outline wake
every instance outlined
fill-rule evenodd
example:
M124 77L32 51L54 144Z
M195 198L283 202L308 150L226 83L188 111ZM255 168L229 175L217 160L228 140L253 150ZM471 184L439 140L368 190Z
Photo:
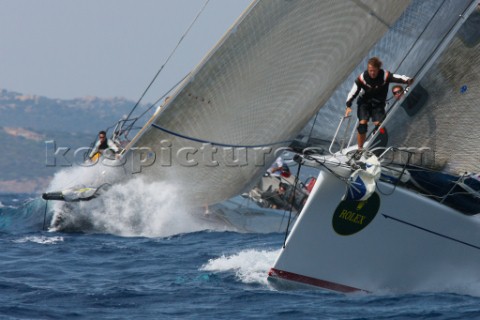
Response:
M268 286L267 275L269 270L274 263L276 258L281 250L268 250L246 249L228 256L224 255L214 259L210 259L206 264L201 267L201 270L215 272L234 272L236 277L240 282L248 284L259 284Z

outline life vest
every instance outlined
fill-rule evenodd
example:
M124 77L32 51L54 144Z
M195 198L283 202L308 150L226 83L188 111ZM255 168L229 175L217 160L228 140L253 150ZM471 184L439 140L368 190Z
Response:
M383 70L384 75L383 78L383 83L375 84L376 85L370 84L366 81L365 76L366 72L360 74L357 79L358 79L358 81L366 92L372 90L385 86L387 83L388 78L390 74L390 72L386 70Z

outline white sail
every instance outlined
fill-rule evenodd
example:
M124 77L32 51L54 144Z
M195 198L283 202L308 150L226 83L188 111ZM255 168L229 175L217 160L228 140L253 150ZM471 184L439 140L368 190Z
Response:
M344 113L346 96L351 87L354 80L359 74L365 70L368 58L374 56L379 56L383 62L384 68L393 72L410 76L418 76L417 73L431 56L440 42L457 22L465 19L462 15L472 2L468 0L460 0L456 1L413 1L402 16L397 21L390 31L378 42L349 76L347 80L339 86L335 92L321 109L318 118L328 118L336 120L329 123L324 123L317 121L313 136L319 138L330 141L332 137L339 119ZM412 133L411 137L419 135L425 137L425 123L413 124L409 115L399 110L391 120L387 128L396 132L390 133L391 145L399 146L406 145L419 147L426 146L430 140L411 142L404 142L404 132L410 132L415 125L418 132ZM463 85L468 84L465 78L457 78L453 84L451 81L445 82L441 86L453 91L458 96ZM471 68L477 65L475 58L471 63L459 63L459 66L448 69L453 70L458 74L462 74L461 68ZM416 83L429 90L436 87L437 80L425 84L426 79L418 79ZM478 24L467 23L463 28L472 25L466 33L478 36ZM429 112L436 112L430 108L435 104L428 102L429 107L423 108ZM422 88L420 88L410 93L418 97ZM306 126L304 132L311 131L312 122ZM468 95L463 95L460 97L471 97L476 94L470 90ZM455 42L460 41L461 32L455 38ZM437 97L437 94L428 94L428 98ZM472 59L471 54L464 59ZM392 105L393 100L391 98L388 104ZM429 131L428 135L433 136L433 132ZM444 64L449 65L450 61ZM449 113L441 112L445 115Z
M400 110L394 114L395 122L391 127L390 141L394 145L416 147L428 147L430 159L427 164L455 174L461 174L465 172L480 172L480 134L478 128L480 121L478 106L480 99L480 91L478 87L480 80L480 47L478 43L472 47L468 44L462 36L461 29L452 40L441 56L425 74L421 82L422 92L418 93L416 100L425 99L423 105L416 105L411 102L407 101L404 107L409 107L412 111ZM477 6L477 10L472 14L472 18L480 18L480 7ZM480 29L480 23L476 22L476 28Z
M334 174L335 168L321 171L317 183L270 273L273 283L306 284L342 292L363 291L371 292L386 291L404 292L440 290L455 290L480 281L478 270L480 266L480 243L478 235L480 231L478 188L469 190L462 185L465 180L457 177L453 185L464 189L458 195L461 206L446 206L451 194L439 198L434 194L426 194L393 183L379 182L375 193L367 201L353 201L342 198L346 189L345 183ZM428 39L422 43L427 52L411 50L413 57L423 57L420 61L405 59L418 77L416 85L424 87L415 99L387 117L386 124L390 131L391 143L395 146L432 147L434 163L446 164L445 170L479 170L478 156L479 144L477 125L480 119L477 109L479 94L477 89L480 57L480 40L478 14L478 1L455 1L438 3L434 1L416 1L399 21L403 21L406 34L411 31L412 21L418 17L414 13L425 5L440 5L432 13L432 19L423 35ZM432 186L452 177L439 173L442 178L429 181ZM348 171L348 162L344 161L342 170ZM441 20L436 20L435 15L440 13ZM436 40L436 46L429 45Z
M358 64L372 46L392 25L409 4L407 0L376 1L264 0L254 2L215 47L182 84L163 110L153 117L127 147L124 158L128 160L137 148L149 147L152 151L141 156L151 158L149 165L141 167L141 175L150 180L165 180L177 182L184 187L186 199L197 205L215 203L237 194L247 187L254 177L259 176L276 156L275 149L286 146L298 133ZM130 165L125 165L126 170L132 171ZM217 148L217 152L212 151L212 146Z

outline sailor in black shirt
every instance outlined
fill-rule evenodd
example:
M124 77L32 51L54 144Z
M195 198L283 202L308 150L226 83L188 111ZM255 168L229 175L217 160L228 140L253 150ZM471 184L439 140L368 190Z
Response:
M97 153L103 154L102 153L106 150L111 150L115 153L118 153L120 150L116 144L110 139L106 139L106 132L104 131L100 131L98 137L98 139L90 153L89 156L90 159L94 158Z
M345 116L349 116L351 112L351 107L354 100L358 97L357 102L357 115L359 120L359 124L357 128L358 134L357 138L358 150L362 151L368 129L368 122L370 117L378 129L385 116L385 107L388 90L390 83L400 83L410 85L413 83L413 79L406 76L394 74L381 68L382 64L381 60L377 57L373 57L368 60L367 70L357 77L351 90L348 95L346 103L346 111Z

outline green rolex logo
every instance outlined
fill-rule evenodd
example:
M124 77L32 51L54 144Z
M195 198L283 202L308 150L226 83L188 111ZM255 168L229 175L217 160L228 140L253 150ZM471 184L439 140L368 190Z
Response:
M334 230L341 235L352 235L362 230L375 218L380 206L380 198L376 192L371 197L364 201L343 200L337 207L332 218L332 225Z

